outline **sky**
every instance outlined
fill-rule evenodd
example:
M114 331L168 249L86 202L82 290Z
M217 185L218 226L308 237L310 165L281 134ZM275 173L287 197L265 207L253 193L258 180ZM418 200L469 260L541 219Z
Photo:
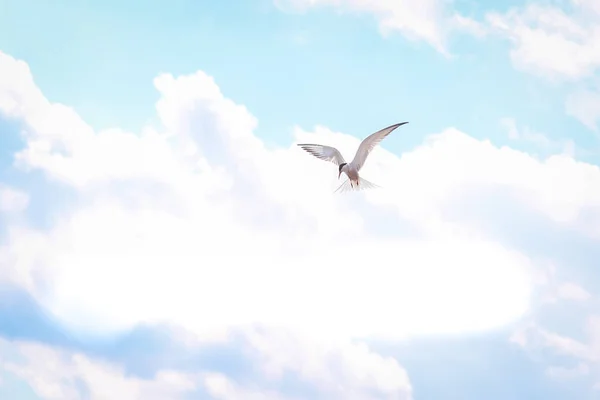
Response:
M600 5L596 0L470 1L348 0L140 1L8 0L0 3L0 398L19 400L92 399L217 399L221 400L376 399L426 400L449 399L600 399ZM360 174L381 188L338 195L337 167L303 152L296 143L335 145L350 160L363 137L389 125L408 120L373 150Z

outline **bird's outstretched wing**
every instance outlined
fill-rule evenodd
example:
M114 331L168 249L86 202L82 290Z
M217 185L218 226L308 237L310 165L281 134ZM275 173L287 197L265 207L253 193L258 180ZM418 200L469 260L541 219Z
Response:
M333 147L315 144L298 144L300 147L309 153L318 158L325 161L329 161L339 166L341 164L345 163L344 159L340 152L335 148Z
M382 129L372 134L366 138L362 141L351 164L355 166L357 170L361 169L365 162L367 157L373 149L376 146L387 136L394 130L400 126L409 123L407 122L401 122Z

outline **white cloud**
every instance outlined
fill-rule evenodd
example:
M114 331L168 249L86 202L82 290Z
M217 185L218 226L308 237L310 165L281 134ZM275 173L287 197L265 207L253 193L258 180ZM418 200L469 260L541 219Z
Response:
M505 188L505 193L511 194L521 202L552 220L583 231L597 238L600 233L598 226L580 215L583 209L598 213L600 204L600 170L597 166L577 161L567 154L555 155L539 160L526 153L506 147L497 148L488 141L480 141L454 129L450 129L441 134L431 136L427 143L404 155L398 163L393 163L383 155L371 161L371 166L377 169L377 174L398 185L397 193L386 195L381 191L366 194L381 203L393 204L404 217L418 220L435 230L441 229L451 233L457 225L449 225L441 214L453 197L468 201L466 197L461 198L459 194L467 192L471 195L493 185Z
M565 275L569 276L569 269L558 269L556 265L551 262L549 262L546 268L540 268L537 276L535 280L538 292L536 296L540 306L547 308L559 304L571 306L584 306L591 305L594 297L589 291L580 284L571 281L565 280ZM519 341L519 334L514 337ZM520 344L524 347L524 341ZM524 336L520 335L523 340Z
M505 13L491 12L487 14L486 20L493 30L509 39L513 45L510 55L512 61L517 68L554 80L564 80L571 81L592 76L600 65L600 15L597 11L597 2L572 0L572 11L568 12L555 5L531 3L522 7L514 7Z
M549 376L559 379L568 379L580 376L590 375L591 379L596 382L596 386L600 384L600 339L600 318L597 314L587 315L583 327L584 339L578 339L549 330L536 323L531 323L515 332L511 341L535 355L537 360L547 364L546 372ZM555 356L563 357L566 361L557 366Z
M271 391L263 391L251 388L249 389L242 387L235 382L234 382L225 375L220 373L210 373L205 376L204 381L207 393L215 400L235 400L239 399L258 400L281 400L292 399L292 397L287 396Z
M21 251L28 251L31 256L48 261L41 271L34 265L18 265L19 279L36 293L32 278L36 276L54 288L51 298L43 300L56 314L71 324L120 328L127 328L135 323L173 320L195 331L256 322L288 325L338 334L403 336L410 333L489 328L525 310L527 291L521 272L528 262L498 246L472 241L429 241L401 240L376 242L350 238L354 254L332 241L322 245L298 238L296 244L284 243L289 235L281 240L257 232L253 235L243 229L222 231L217 227L227 219L227 214L211 207L212 215L174 217L152 208L125 211L109 203L97 205L74 215L68 223L41 237L14 229L10 245L14 258L25 264ZM441 269L445 258L457 263L453 269ZM285 245L292 253L288 256L278 254ZM444 279L442 283L430 282L432 274ZM514 293L509 300L503 296L507 287ZM387 260L373 261L372 254L379 254ZM235 255L228 248L228 243L236 243ZM135 282L135 297L131 298L132 282ZM208 233L203 224L215 227ZM392 313L400 319L389 319Z
M564 82L570 84L581 82L580 89L570 88L565 101L565 113L573 117L590 129L597 132L600 119L600 96L593 83L597 80L600 67L600 14L597 0L571 0L557 3L535 2L510 8L507 12L487 12L485 19L488 30L508 39L512 45L510 57L515 68L538 76L555 83Z
M273 0L280 9L287 11L304 11L310 8L319 7L334 7L342 12L371 14L378 20L380 32L385 36L396 30L410 39L425 41L437 50L444 54L448 54L446 42L448 33L454 29L469 32L478 36L483 36L485 32L482 26L473 20L464 17L458 14L453 14L448 8L446 2L439 0L424 0L417 2L405 0Z
M5 185L0 184L0 213L10 213L10 214L19 212L25 209L29 202L29 196L25 193Z
M600 14L600 5L597 1L593 0L572 0L572 3L576 6L580 7L581 11L584 13L586 13L591 16L599 16Z
M456 216L470 213L470 198L494 184L512 196L516 204L533 208L548 219L596 238L599 228L581 216L582 210L600 211L600 169L562 154L540 160L522 152L475 139L455 129L447 129L401 157L381 148L374 149L363 175L385 189L357 195L334 196L336 168L309 157L294 145L270 150L252 133L258 121L246 109L224 96L212 78L201 72L179 78L164 73L153 82L161 96L156 108L163 126L134 134L118 130L96 132L68 108L47 101L36 87L25 65L0 52L0 78L13 73L15 79L0 79L0 112L21 119L26 126L27 147L17 155L20 168L42 170L48 178L70 186L79 196L48 230L10 224L8 238L0 250L0 278L22 286L61 321L78 330L103 333L130 328L136 324L167 321L219 340L228 329L256 323L293 330L294 334L326 345L318 361L336 354L344 366L368 365L368 370L321 371L309 360L264 348L259 340L253 342L273 370L307 364L300 370L327 392L346 397L371 387L391 395L406 395L410 386L401 367L358 345L347 349L334 346L327 339L370 336L398 339L417 334L479 331L504 325L527 312L535 261L490 239L479 228ZM334 144L347 154L357 147L359 139L318 126L312 133L296 127L293 139ZM210 386L224 397L234 396L239 387L214 374ZM338 393L330 389L342 378L348 382ZM292 348L284 339L271 340L275 345ZM487 202L491 222L497 204Z
M570 282L566 282L561 284L558 288L558 296L563 299L569 300L580 301L586 301L591 298L591 294L580 286Z
M525 328L515 332L511 341L524 347L530 347L537 350L542 349L550 349L558 354L588 361L593 361L596 357L590 350L586 344L572 338L549 331L535 324L533 324Z
M566 99L565 108L567 114L575 118L587 127L597 132L600 121L600 92L587 89L580 89L570 94Z
M167 370L158 372L152 380L126 376L119 366L98 360L91 359L83 354L58 349L32 342L9 342L0 338L0 368L26 381L40 398L46 400L107 399L118 393L120 399L126 400L151 399L178 399L200 387L196 379L193 375Z
M213 399L232 400L242 399L271 400L301 399L295 393L280 386L285 374L292 373L298 380L299 384L304 385L321 398L340 399L351 398L365 400L385 398L403 400L410 400L412 390L406 373L395 360L384 358L371 352L365 345L348 343L344 345L316 343L281 333L276 335L253 332L249 336L253 350L247 354L256 372L251 382L246 378L237 381L223 372L208 369L188 370L165 369L157 371L151 378L140 378L126 371L118 364L89 356L72 350L57 348L33 342L0 340L0 372L7 372L27 382L41 399L45 400L58 399L107 399L119 392L119 398L125 400L162 399L205 398L204 392ZM239 353L245 352L245 348L238 348Z
M505 128L509 139L516 142L520 142L529 143L540 149L553 153L560 153L573 156L575 151L575 145L573 141L569 139L561 140L554 140L539 132L535 131L528 127L518 127L516 121L512 118L505 117L500 120L501 125Z
M348 398L365 399L372 398L391 398L406 399L411 398L412 389L406 372L395 359L374 353L364 343L353 343L349 341L331 340L307 341L292 331L286 330L271 330L268 335L260 334L254 331L248 333L248 340L261 371L270 379L280 379L290 373L305 382L311 382L314 387L327 398L343 399Z
M270 152L252 132L257 120L243 107L224 97L212 79L201 72L185 77L159 76L154 82L162 97L156 107L166 132L147 130L140 135L114 130L95 133L74 114L62 113L67 134L60 136L38 124L39 117L65 108L42 99L32 79L21 79L4 91L25 104L17 107L29 113L21 115L28 127L28 147L18 154L22 168L37 168L80 191L80 200L46 232L13 225L2 253L4 277L26 288L53 313L72 327L97 332L126 329L138 323L170 320L203 334L255 322L295 327L320 335L339 334L399 337L421 333L490 329L516 317L527 309L529 259L488 241L453 235L436 213L448 192L458 188L442 175L425 182L406 172L428 168L430 156L441 148L442 167L448 151L479 151L481 144L458 132L448 131L403 161L385 151L376 152L364 174L384 168L397 173L397 188L369 195L370 202L393 205L386 223L399 225L398 214L431 237L375 239L369 236L367 214L376 212L379 206L331 194L332 166L314 160L292 146ZM319 128L315 134L296 130L296 138L305 141L340 140L342 147L355 146L358 139ZM4 54L4 69L13 69L16 62ZM443 285L431 280L431 276L443 277ZM405 189L413 190L414 196L406 196Z
M547 368L546 373L550 376L556 379L569 379L580 376L589 374L589 366L584 363L580 363L574 367L570 367L552 366Z
M484 38L490 33L488 27L484 24L471 18L455 13L450 20L449 28L450 26L457 31L462 32L468 33L478 38Z
M331 7L341 12L370 14L378 20L380 32L385 35L396 30L410 39L425 41L441 53L448 55L448 38L453 33L464 32L479 38L483 38L495 33L509 39L513 45L510 55L512 61L517 68L541 75L547 78L572 80L591 76L600 65L600 31L597 27L600 22L600 15L597 4L592 0L570 0L573 11L568 12L557 6L539 3L529 3L523 6L516 6L503 13L492 11L488 12L481 21L464 15L451 8L452 2L440 0L428 0L417 2L406 0L274 0L275 5L282 10L302 12L312 8Z

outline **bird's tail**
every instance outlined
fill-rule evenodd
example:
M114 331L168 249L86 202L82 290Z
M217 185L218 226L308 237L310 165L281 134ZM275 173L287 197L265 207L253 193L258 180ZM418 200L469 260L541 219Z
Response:
M359 191L363 190L370 189L380 188L380 186L373 183L361 177L359 179L358 185L353 184L349 178L337 188L334 193L342 193L350 191Z

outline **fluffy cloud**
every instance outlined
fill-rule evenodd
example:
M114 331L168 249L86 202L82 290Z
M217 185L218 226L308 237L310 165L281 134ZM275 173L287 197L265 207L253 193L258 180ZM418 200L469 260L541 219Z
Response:
M532 3L522 7L515 7L504 13L491 12L485 17L492 29L510 39L513 44L510 57L517 68L556 80L575 80L592 76L600 64L600 32L599 28L600 16L596 2L592 0L571 0L573 11L568 12L556 6Z
M570 93L565 100L565 112L592 130L597 130L597 123L600 116L600 105L597 89L591 82L598 77L598 69L600 65L600 12L597 2L592 0L571 0L568 6L536 2L514 7L505 12L488 12L485 17L485 33L494 33L509 40L512 44L510 55L513 65L520 70L537 75L553 82L565 82L571 84L581 81L583 85L578 89L569 88ZM482 34L473 32L477 37Z
M512 341L535 355L537 359L547 362L546 373L555 378L565 379L589 375L596 386L600 384L600 374L598 374L600 363L600 317L596 314L585 316L582 326L584 334L583 339L575 338L567 334L554 332L536 323L529 323L513 334Z
M264 333L254 330L247 333L248 340L237 352L246 354L246 359L252 363L253 369L252 376L235 379L221 371L207 368L195 369L161 369L147 377L138 377L130 373L118 364L66 348L53 347L33 342L0 340L0 372L9 379L19 379L27 382L41 399L106 399L116 392L123 400L144 399L183 399L191 396L223 400L250 399L289 400L303 398L298 394L303 390L311 390L313 398L342 399L350 397L363 400L384 398L389 399L407 400L411 398L412 389L406 373L393 358L385 358L372 352L363 344L344 343L316 344L284 331ZM294 382L297 389L286 387L285 382L290 373L297 377Z
M570 155L574 155L575 149L575 145L573 141L569 139L563 140L552 140L545 135L539 132L537 132L526 126L522 127L517 126L516 121L512 118L505 117L500 120L501 125L505 128L509 139L512 141L531 144L537 149L552 153L561 153Z
M444 54L449 54L447 44L449 35L453 32L465 32L479 38L495 35L508 39L511 43L510 57L514 66L523 71L557 82L562 81L570 83L596 77L600 62L600 11L596 0L570 0L569 8L541 2L534 2L512 7L506 12L488 11L481 20L464 16L449 8L449 4L439 0L429 0L417 3L409 1L367 0L275 0L275 4L285 10L305 10L310 8L329 6L344 12L365 13L377 18L382 35L396 30L410 39L423 40ZM600 118L599 96L596 90L586 88L570 93L565 104L565 111L591 129L597 130L597 123Z
M600 92L587 89L581 89L572 93L567 97L565 105L566 113L571 116L577 119L584 125L593 130L598 131L598 127L600 122Z
M29 197L24 193L8 186L0 185L0 213L12 213L19 212L26 208L29 201Z
M6 114L24 119L28 146L16 155L18 166L41 170L50 178L79 192L78 200L45 232L22 225L9 226L8 241L3 249L4 278L23 286L60 319L76 329L119 331L144 322L175 321L196 332L211 335L224 327L258 323L295 327L319 335L342 334L402 337L413 334L491 328L516 317L527 308L529 259L492 242L451 235L453 228L437 214L443 201L471 177L458 171L454 177L438 173L452 161L454 151L478 152L478 146L489 147L451 129L403 160L383 150L375 155L365 174L387 171L396 175L387 192L369 194L366 200L331 196L332 167L314 160L292 146L268 151L252 131L257 121L245 108L224 97L213 80L202 72L178 78L163 74L154 81L162 96L156 106L165 131L147 130L140 135L114 130L96 133L68 108L48 102L35 86L25 67L6 55L2 57L7 69L16 70L21 79L5 81ZM319 128L314 134L297 129L294 136L301 141L337 141L344 152L358 145L355 138ZM386 224L426 235L373 237L381 228L367 219L387 204ZM434 157L441 161L432 170L428 163ZM421 179L407 172L421 170ZM509 301L503 294L507 290L513 293Z
M466 31L481 37L485 33L480 24L473 20L451 12L443 0L424 0L417 3L409 0L398 0L394 1L384 0L275 0L275 4L281 9L286 10L303 11L310 8L324 6L334 7L342 12L365 13L372 15L378 20L380 32L384 35L397 31L409 38L415 40L423 40L442 53L448 54L447 45L447 34L453 30Z
M544 219L595 240L600 234L594 220L600 216L600 169L562 154L540 160L506 147L500 148L452 128L429 137L425 143L401 157L378 147L365 167L364 175L385 189L345 196L331 194L337 184L335 168L303 153L294 144L269 150L253 132L257 121L246 108L225 97L211 77L202 72L180 77L163 74L153 81L161 96L156 108L162 127L149 127L137 135L117 129L96 132L70 108L48 101L36 86L26 64L0 52L0 113L23 122L26 145L15 157L16 165L25 171L41 171L53 190L69 190L75 194L68 209L44 209L54 217L46 230L20 218L9 224L0 253L0 280L22 287L63 323L79 332L101 334L123 331L141 323L173 322L208 340L226 340L231 329L261 324L271 330L267 340L247 335L270 375L289 368L336 398L366 398L374 390L392 398L410 397L408 378L400 366L349 340L359 337L383 337L396 340L413 335L481 331L504 325L526 313L539 260L499 242L484 226L495 221L495 210L507 201L526 210L536 210ZM297 127L289 141L330 143L351 155L360 139L317 126L312 133ZM212 375L202 381L217 397L234 399L242 388L222 375ZM167 372L151 382L112 380L137 390L176 378L184 391L193 386L188 376ZM311 350L294 354L298 342L277 335L277 328L293 331ZM72 356L64 368L72 372L94 362ZM103 376L122 376L111 367L102 366L92 370ZM32 372L11 368L23 376L43 376L43 371ZM10 208L27 216L26 204ZM348 383L334 390L340 380ZM397 134L411 134L408 128Z
M590 299L591 295L586 290L579 286L570 282L566 282L561 284L558 288L558 294L560 298L576 301L585 301Z
M59 399L72 400L86 398L97 399L108 398L117 393L123 400L144 399L176 399L200 387L200 382L202 378L173 371L161 371L151 380L125 376L124 371L119 367L106 362L91 359L82 354L56 349L35 343L23 342L10 342L0 339L0 368L29 383L36 394L43 399Z
M275 330L266 335L253 331L248 336L248 341L257 365L261 366L261 372L272 379L280 379L291 371L302 380L313 383L322 393L326 393L326 398L356 398L365 399L370 398L369 393L377 392L376 398L409 398L412 392L407 374L398 364L396 360L390 357L384 357L371 351L365 344L356 344L336 339L329 341L310 342L304 341L302 337L285 330Z

